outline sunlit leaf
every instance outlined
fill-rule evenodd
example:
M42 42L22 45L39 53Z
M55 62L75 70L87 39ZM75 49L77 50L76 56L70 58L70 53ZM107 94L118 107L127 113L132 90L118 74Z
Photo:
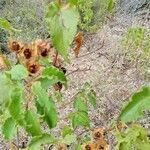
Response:
M90 127L90 122L88 117L88 113L86 112L78 112L74 114L72 118L72 122L73 128L77 127L78 126Z
M5 122L2 127L2 132L4 136L4 138L8 140L13 139L16 133L17 133L15 121L11 118L8 118Z
M32 89L35 94L37 97L37 102L38 102L36 106L38 106L37 109L41 108L40 109L40 113L44 113L43 116L43 118L47 123L50 129L51 128L52 128L56 126L57 122L57 114L55 104L53 100L51 99L53 98L50 98L45 90L46 89L43 89L40 82L37 82L33 84Z
M74 134L70 134L72 135L66 135L63 140L63 143L67 144L68 145L69 145L76 142L77 140L77 136Z
M77 5L77 4L79 0L68 0L68 2L72 4Z
M53 2L51 2L46 12L46 20L48 24L49 32L51 36L52 40L52 42L57 51L61 54L64 59L68 61L68 50L70 46L70 45L73 41L75 35L77 31L77 26L79 18L79 15L77 10L75 6L68 5L60 7L58 7L58 4ZM74 19L69 19L72 18Z
M0 27L4 29L11 29L11 26L9 22L5 19L0 17Z
M114 7L114 0L109 0L108 5L107 11L108 10L109 12L113 12L112 11Z
M139 91L133 94L133 95L129 100L128 104L124 107L120 114L119 119L120 117L121 121L126 122L134 121L143 116L143 112L146 110L150 109L150 87L148 86L146 87L144 87Z
M83 98L78 96L75 98L74 104L74 108L79 111L83 111L87 112L87 105Z
M41 107L47 106L46 105L49 100L49 98L46 91L44 90L46 89L43 89L40 82L35 82L32 86L32 90L35 95L37 96L37 100Z
M54 127L57 125L57 121L58 117L57 119L57 113L55 105L53 101L52 100L51 98L48 102L46 107L45 108L45 114L44 118L47 123L49 127L49 128L53 128Z
M116 134L117 142L118 142L116 146L116 149L119 150L129 150L133 148L136 149L143 150L141 149L145 150L149 150L147 148L149 147L146 147L150 145L150 141L147 136L147 132L146 129L145 129L139 125L135 124L133 124L125 130L120 132L120 131L117 130Z
M32 135L32 136L36 136L41 135L42 131L41 133L40 125L37 115L33 110L30 110L26 111L25 117L26 125L26 131Z
M29 150L40 150L42 145L46 144L50 144L54 142L55 141L57 140L51 135L47 134L43 134L39 136L37 136L32 138L30 143L29 144Z
M72 130L70 126L65 126L61 129L61 133L63 137L64 137L69 134L69 136L72 132Z
M11 69L10 74L11 72L11 78L14 80L20 80L26 78L28 76L28 72L26 68L22 65L19 64L15 66Z
M9 77L6 77L8 76L4 74L0 74L0 87L1 85L0 92L0 104L4 104L8 101L10 100L11 93L14 88L14 86L12 82Z
M9 105L9 111L13 119L17 122L21 124L24 123L22 122L24 117L23 113L23 109L22 102L23 102L22 95L22 90L19 88L15 88L12 93L11 96L11 101Z
M55 67L51 66L49 67L47 67L43 70L42 75L43 78L47 78L51 80L53 84L59 82L59 81L63 83L64 84L66 84L67 80L65 74L61 71Z

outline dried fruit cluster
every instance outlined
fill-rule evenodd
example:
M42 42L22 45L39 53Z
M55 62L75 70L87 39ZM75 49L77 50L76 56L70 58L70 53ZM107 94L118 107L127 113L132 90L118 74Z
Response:
M89 142L82 145L82 150L107 150L108 148L106 140L105 142L105 137L104 136L106 131L102 128L97 128L99 129L95 129L92 133L92 137L93 137L92 141Z
M33 74L37 73L40 69L41 65L40 66L39 59L42 57L51 57L53 63L55 60L55 62L54 66L59 67L61 66L62 60L58 57L53 47L49 41L40 39L38 39L30 43L23 43L19 41L11 40L8 41L8 48L13 52L15 52L20 63L21 63L26 66L29 72L29 73ZM57 56L57 60L55 59Z

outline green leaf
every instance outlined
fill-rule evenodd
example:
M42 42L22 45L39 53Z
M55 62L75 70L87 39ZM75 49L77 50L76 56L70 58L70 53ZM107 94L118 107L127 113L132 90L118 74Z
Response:
M78 1L79 0L68 0L68 2L72 4L77 5Z
M38 80L42 83L41 84L42 88L46 90L51 86L55 84L56 82L51 79L50 79L46 77L47 78L42 78Z
M0 17L0 27L4 29L11 29L11 26L9 22L5 19Z
M46 20L48 24L49 33L50 33L52 40L52 42L54 46L61 56L67 61L68 61L68 50L70 46L70 45L73 41L75 35L77 31L77 27L79 19L79 14L75 6L71 5L64 6L60 8L58 8L58 4L53 2L49 5L49 6L46 12ZM70 19L71 18L73 19Z
M81 145L77 144L79 145L76 145L75 150L82 150L82 149Z
M74 108L79 111L83 111L87 112L87 105L82 97L78 95L75 99L74 104Z
M112 11L114 7L114 0L109 0L108 5L107 11L108 10L109 12L113 12Z
M27 77L28 76L28 72L26 68L22 65L18 64L19 65L16 65L12 68L10 72L11 74L11 78L14 80L21 80Z
M11 96L11 101L9 107L9 111L13 119L20 124L24 123L23 122L24 115L23 114L23 110L22 101L23 103L22 94L22 90L19 88L15 88L12 93Z
M74 114L72 118L72 122L73 128L75 128L80 125L86 127L90 127L90 122L88 117L88 113L86 112L78 112Z
M37 109L37 113L41 115L42 116L44 116L44 112L45 114L44 109L45 108L41 107L41 106L37 100L36 99L35 104Z
M38 81L39 82L35 82L32 86L32 90L35 95L36 95L38 103L39 103L41 107L47 106L46 105L49 100L49 98L45 90L46 89L43 89L40 82Z
M150 86L146 86L148 87L144 87L139 91L133 94L133 96L129 99L129 103L124 107L120 114L119 119L121 119L122 122L127 122L134 121L143 116L143 111L150 109Z
M70 134L72 135L66 135L64 138L62 143L67 144L65 145L69 145L76 142L77 140L77 136L74 134Z
M33 137L30 143L29 144L29 150L40 150L42 145L46 144L50 144L54 142L55 141L57 140L51 135L47 134L42 134L41 136Z
M117 142L118 142L116 146L116 149L119 150L129 150L133 148L136 149L140 150L144 149L143 150L147 149L148 150L147 147L150 143L150 142L147 136L147 132L144 128L139 125L135 124L131 124L131 126L126 129L127 130L121 131L121 132L117 130L116 133Z
M52 84L54 84L60 81L62 83L66 85L67 80L65 74L57 68L52 66L48 67L47 67L43 70L42 74L42 78L47 78L51 80L52 82Z
M15 121L11 118L8 118L5 122L2 127L2 132L4 136L4 138L8 140L13 139L15 135L17 132Z
M36 136L41 135L42 131L41 133L40 125L37 115L33 110L30 110L26 111L25 117L26 125L26 131L32 135L32 136Z
M60 9L60 7L58 3L52 2L48 5L46 12L45 17L46 18L48 19L55 16L56 14Z
M92 90L87 94L89 102L93 105L94 108L96 108L96 95L95 91Z
M44 119L45 119L49 127L50 128L54 128L57 124L57 119L58 121L57 114L57 113L55 105L53 101L52 100L51 98L48 102L46 107L45 108L45 115Z
M9 77L5 74L0 74L0 85L2 88L0 90L0 105L3 104L4 104L8 101L10 100L12 90L14 89L14 86L12 82Z
M69 136L72 132L72 130L70 126L65 126L61 129L61 133L63 137L64 137L69 134Z
M47 123L50 129L51 128L52 128L56 126L57 122L57 114L55 104L53 100L52 99L51 97L50 99L46 92L42 87L40 82L36 82L32 85L32 89L34 93L37 97L38 106L37 109L40 107L40 112L44 112L43 119L44 117L44 119Z

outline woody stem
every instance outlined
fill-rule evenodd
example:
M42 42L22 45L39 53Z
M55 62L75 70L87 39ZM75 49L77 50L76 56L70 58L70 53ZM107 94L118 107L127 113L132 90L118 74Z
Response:
M57 62L58 56L58 52L56 52L56 55L53 62L53 64L55 67Z

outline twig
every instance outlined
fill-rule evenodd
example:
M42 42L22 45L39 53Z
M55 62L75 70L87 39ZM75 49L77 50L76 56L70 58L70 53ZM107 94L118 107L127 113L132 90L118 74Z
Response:
M66 76L68 76L79 71L82 72L83 71L87 71L91 70L91 65L87 70L87 68L80 70L79 68L67 74Z
M57 61L58 57L58 52L57 50L55 58L53 62L53 66L56 66Z
M19 145L19 130L17 126L17 145L16 146L18 150L20 149L18 149Z

